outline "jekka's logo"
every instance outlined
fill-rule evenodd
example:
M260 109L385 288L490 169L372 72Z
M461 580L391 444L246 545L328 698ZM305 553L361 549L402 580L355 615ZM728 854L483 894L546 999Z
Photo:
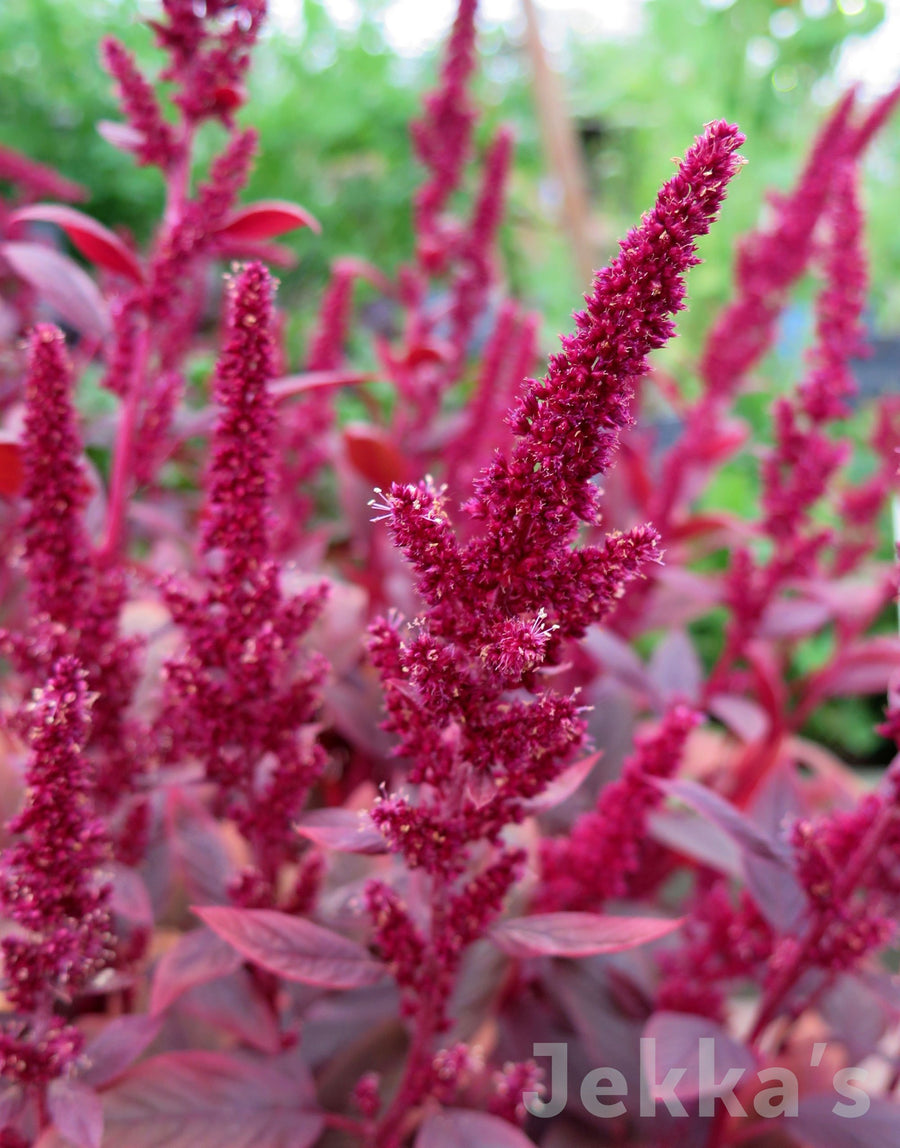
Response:
M655 1036L640 1039L641 1078L636 1111L624 1073L613 1067L596 1068L586 1074L580 1086L580 1101L587 1112L602 1119L613 1119L635 1111L642 1117L654 1117L661 1103L673 1117L710 1117L715 1114L717 1102L721 1102L731 1117L750 1116L734 1091L749 1079L747 1066L729 1068L717 1079L722 1066L716 1063L714 1037L699 1037L693 1078L686 1082L689 1067L668 1067L660 1081ZM754 1074L760 1087L752 1097L753 1112L760 1118L797 1117L800 1109L799 1080L789 1068L769 1065ZM551 1118L561 1113L568 1103L568 1049L564 1042L533 1044L533 1057L550 1057L551 1064L549 1092L542 1096L533 1091L523 1093L523 1102L529 1114L542 1118ZM870 1098L863 1088L867 1075L866 1069L849 1067L837 1071L831 1078L836 1100L831 1110L833 1115L850 1119L861 1117L870 1109ZM816 1067L821 1061L826 1045L820 1042L813 1046L811 1064ZM688 1113L685 1100L698 1102L697 1113Z

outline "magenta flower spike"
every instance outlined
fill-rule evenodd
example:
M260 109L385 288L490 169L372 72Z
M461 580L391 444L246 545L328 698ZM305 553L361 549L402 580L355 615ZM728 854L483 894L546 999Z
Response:
M195 753L218 788L217 807L235 822L252 846L254 866L242 876L234 894L241 903L268 906L275 894L273 884L280 864L300 848L291 824L325 763L313 729L326 662L319 654L300 660L298 645L319 613L327 592L324 583L292 596L282 592L280 567L271 554L270 500L274 491L273 466L274 408L268 389L273 369L273 285L267 270L256 262L237 270L230 281L226 341L215 372L213 389L219 412L213 435L202 518L200 587L195 591L171 578L164 585L166 600L185 637L185 648L166 667L166 706L158 733L171 755Z
M393 487L372 503L415 572L424 609L403 638L398 617L375 622L370 649L385 690L388 729L399 735L398 752L409 760L408 782L420 787L417 798L403 792L381 796L371 816L406 865L429 875L430 933L424 936L404 905L380 882L370 885L368 899L378 942L417 1014L417 1035L402 1087L379 1128L382 1144L395 1146L400 1113L428 1089L430 1044L447 1023L446 1010L454 973L464 949L488 927L516 879L523 858L503 847L485 857L484 842L500 847L502 829L524 817L527 803L549 785L584 738L585 724L576 696L545 687L539 672L557 658L561 642L603 617L644 563L657 557L655 534L647 527L608 536L601 545L576 547L579 522L599 522L597 491L590 480L610 467L619 429L628 424L632 379L647 370L646 356L675 332L670 316L684 305L684 273L697 262L695 240L706 233L741 162L736 152L744 138L734 126L715 122L695 142L639 227L628 235L612 265L598 274L574 334L564 337L543 381L530 383L510 417L516 438L508 457L500 454L476 481L469 512L480 521L477 537L461 544L448 515L443 491L430 481ZM456 912L464 904L472 927L462 928Z
M20 1013L0 1030L0 1075L31 1084L44 1084L65 1071L83 1044L83 1036L56 1011L57 1002L71 1000L111 961L113 941L108 906L109 887L96 882L96 870L108 857L109 846L101 821L94 815L92 772L84 751L88 736L90 703L85 674L75 658L66 656L54 665L48 680L35 690L23 720L29 744L25 804L7 826L15 839L0 857L0 903L5 917L22 928L5 936L2 943L7 998Z
M46 323L35 327L29 339L26 384L26 415L23 451L25 462L25 482L23 492L30 505L23 524L30 596L34 615L67 629L80 625L90 595L89 544L81 518L90 493L82 458L82 443L72 399L72 370L62 332Z

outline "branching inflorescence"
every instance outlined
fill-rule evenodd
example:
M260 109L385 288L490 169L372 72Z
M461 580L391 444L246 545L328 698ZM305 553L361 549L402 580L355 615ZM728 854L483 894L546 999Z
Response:
M499 845L503 827L523 818L527 804L557 776L585 735L577 695L555 692L540 680L540 671L555 662L562 640L579 636L606 613L646 562L658 559L655 533L647 527L607 538L601 545L575 547L579 522L599 522L597 491L590 480L610 466L618 430L628 422L631 380L646 370L646 355L673 335L671 315L684 305L683 274L697 262L695 239L706 233L741 162L736 152L743 138L735 127L716 122L695 143L639 228L628 234L614 263L598 274L575 334L564 337L543 381L530 383L512 415L515 443L508 457L502 455L477 479L468 512L482 521L481 534L464 544L457 540L440 491L427 481L415 486L396 485L376 503L413 570L425 608L404 640L398 618L380 620L373 629L371 652L385 688L389 728L400 735L399 752L411 760L408 782L420 786L418 800L402 794L382 798L372 817L410 868L423 868L431 877L430 934L425 939L394 895L378 884L368 893L379 945L389 953L400 981L417 1002L418 1033L405 1080L391 1113L418 1100L429 1083L430 1035L444 1027L446 1002L461 949L482 931L501 904L523 858L505 847L493 863L484 855L483 842ZM473 899L483 911L461 938L456 905ZM467 869L481 855L480 873L466 879Z

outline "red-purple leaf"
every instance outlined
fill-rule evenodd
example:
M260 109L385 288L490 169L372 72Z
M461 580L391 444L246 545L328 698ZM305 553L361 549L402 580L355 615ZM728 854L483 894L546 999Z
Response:
M20 184L32 194L48 195L54 198L75 201L85 200L88 191L81 185L66 178L53 168L40 163L6 146L0 145L0 179L7 180L14 184Z
M699 700L703 678L703 671L699 656L689 636L684 630L674 629L667 634L654 650L648 666L648 675L655 685L663 702L667 704L677 700L695 703Z
M374 485L387 489L394 481L405 481L408 470L407 462L403 454L387 433L378 427L356 422L347 424L343 431L343 439L348 459L357 473Z
M89 260L98 266L125 277L139 285L143 282L143 272L137 256L116 234L84 213L74 208L52 204L34 204L17 210L10 218L9 223L30 222L50 223L60 227L79 251Z
M672 932L682 924L681 919L612 916L582 912L556 912L506 920L490 929L490 935L499 948L511 956L522 958L538 956L577 957L626 950L658 939Z
M218 230L217 235L230 241L243 240L259 241L269 239L304 226L317 233L321 233L321 226L311 214L300 206L287 201L268 200L254 203L235 211Z
M650 1017L644 1029L644 1037L652 1041L655 1062L653 1076L649 1083L651 1096L660 1102L673 1095L683 1102L689 1102L711 1091L727 1072L733 1069L749 1071L755 1068L755 1058L747 1047L728 1035L715 1021L695 1015L670 1012L659 1012ZM710 1087L704 1087L704 1074L700 1071L701 1039L714 1041L712 1046L707 1046L712 1064ZM671 1070L684 1070L671 1092L663 1091L659 1085Z
M227 976L189 989L179 1000L179 1009L181 1013L198 1018L222 1031L237 1037L249 1046L269 1054L280 1052L282 1034L270 1004L263 999L259 986L246 969L241 968Z
M861 1063L880 1042L892 1020L877 982L871 983L854 974L846 973L839 976L832 985L820 998L817 1009L828 1026L830 1039L841 1042L846 1048L852 1063Z
M741 872L741 851L729 834L713 822L701 817L693 811L660 810L650 814L648 826L653 839L690 859L732 876L738 876Z
M483 1112L459 1109L444 1109L426 1118L420 1128L415 1141L415 1148L534 1148L534 1142L518 1129L499 1117Z
M674 524L670 529L670 536L672 540L685 540L703 537L720 532L728 532L740 527L741 523L732 516L722 513L692 514L680 523Z
M125 152L135 152L144 144L144 137L142 133L128 124L115 121L101 120L96 125L98 134L111 145Z
M666 793L677 798L728 834L740 849L742 871L748 890L761 912L776 929L787 931L796 927L807 908L806 896L791 867L789 851L778 841L762 830L734 806L710 789L689 779L657 780L656 785Z
M416 343L408 350L403 362L407 367L413 368L425 364L432 364L450 361L453 355L453 349L447 342L436 339L432 339Z
M741 696L728 694L715 694L706 704L710 713L719 720L738 738L744 742L753 742L762 740L769 731L770 722L765 710L754 702Z
M105 1096L106 1133L102 1148L262 1148L311 1148L323 1130L323 1117L313 1109L309 1091L297 1071L296 1058L289 1067L271 1059L263 1060L212 1052L196 1051L163 1054L135 1067Z
M191 899L207 903L222 903L227 901L227 885L232 873L233 865L226 849L220 826L200 802L177 787L169 792L166 809L170 844L173 860L182 873L187 893Z
M101 1099L91 1088L72 1080L61 1078L53 1081L48 1088L47 1097L48 1110L56 1129L65 1140L75 1148L99 1148L103 1137L104 1118Z
M96 1037L88 1043L79 1061L78 1079L95 1088L103 1087L127 1070L154 1041L162 1025L159 1019L144 1015L125 1015L110 1020Z
M68 323L85 335L103 338L110 332L111 324L108 309L96 285L83 269L67 256L42 244L26 242L7 242L0 245L0 253L16 275L24 280Z
M19 1084L12 1084L0 1091L0 1129L12 1124L24 1107L27 1098L24 1088Z
M774 862L786 863L786 853L779 845L753 823L738 809L717 793L693 780L679 778L675 779L654 779L656 786L668 795L674 797L723 830L731 837L743 852L754 854Z
M746 423L733 419L723 420L715 427L710 429L710 433L704 438L702 446L702 456L706 462L710 463L722 461L734 454L744 443L749 436L750 429Z
M817 696L824 697L879 693L885 690L890 677L900 665L900 639L888 636L868 638L846 651L820 675L815 691Z
M551 809L563 803L576 792L603 755L603 751L599 751L569 766L536 797L525 803L525 807L529 813L535 813Z
M194 908L201 919L245 957L264 968L289 980L331 988L350 988L378 982L384 974L384 969L361 945L309 921L272 910L257 910L220 907Z
M656 688L639 656L629 644L611 631L595 627L589 631L584 644L591 656L600 662L602 669L623 685L640 693L656 697Z
M319 389L334 389L344 386L360 384L371 380L373 376L370 373L347 369L343 370L311 371L279 378L269 385L269 393L277 400Z
M800 586L804 593L822 602L828 609L832 616L857 624L877 612L883 603L884 595L883 585L878 577L874 581L870 578L850 577L839 579L813 579L802 582Z
M367 812L363 810L356 811L340 808L326 808L309 812L302 816L296 824L297 831L304 837L323 847L336 851L363 854L379 854L388 852L387 842Z
M201 927L184 934L161 958L155 972L150 1001L150 1012L155 1015L163 1011L184 992L190 988L229 974L242 965L241 955L229 944L209 929Z
M153 927L153 910L146 884L136 871L124 865L114 862L104 866L99 875L102 881L110 880L110 906L113 911L131 923L143 927Z
M0 494L7 497L13 497L18 494L22 487L24 480L24 469L22 456L21 445L4 434L0 433Z
M758 632L760 637L769 639L798 638L817 631L827 624L833 613L829 605L821 601L795 597L778 599L770 604L761 618Z

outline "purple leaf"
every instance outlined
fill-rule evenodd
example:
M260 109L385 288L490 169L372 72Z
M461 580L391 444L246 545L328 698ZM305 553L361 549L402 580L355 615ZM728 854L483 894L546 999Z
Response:
M707 614L721 597L721 591L717 583L709 576L674 566L663 566L654 575L656 583L653 594L642 612L642 627L645 632L658 628L667 629L674 625L684 626L696 618Z
M717 825L692 811L661 810L650 814L648 826L653 839L688 858L730 876L738 876L741 871L741 852L731 837Z
M777 599L770 604L761 618L758 631L760 637L769 639L798 638L817 631L827 624L832 614L831 608L823 602L795 597L784 599Z
M291 1068L272 1059L263 1060L212 1052L173 1052L150 1059L132 1070L105 1096L106 1133L102 1148L238 1148L312 1148L325 1126L321 1115L312 1108L312 1102L294 1063Z
M703 669L695 647L685 631L676 629L668 633L653 651L648 667L648 675L657 688L661 700L667 705L677 700L694 704L699 700L703 677Z
M323 808L306 813L294 824L299 834L320 846L339 852L366 854L380 854L388 852L387 842L367 812L363 810L354 811L342 808Z
M751 1071L756 1067L755 1057L747 1047L730 1036L714 1021L696 1015L671 1012L659 1012L649 1018L642 1036L653 1041L654 1070L653 1079L649 1081L651 1095L658 1101L674 1094L681 1102L689 1102L714 1091L715 1085L732 1069ZM700 1069L701 1039L712 1040L711 1055L712 1070L709 1074L713 1078L705 1088ZM663 1093L659 1086L671 1070L684 1070L671 1093Z
M743 742L750 743L762 740L770 729L770 720L764 709L751 700L735 695L717 694L710 699L707 707L710 713L719 720L737 737Z
M101 120L96 125L98 134L111 145L123 151L135 153L144 143L144 136L141 132L127 124L115 121Z
M883 603L883 589L877 578L852 576L839 579L815 578L801 583L804 592L824 603L832 616L856 625L879 611Z
M0 1129L12 1124L23 1109L26 1099L25 1091L20 1084L12 1084L0 1091Z
M142 877L135 870L116 862L111 862L101 870L99 876L102 881L108 880L111 886L110 905L113 911L132 924L143 927L153 927L153 911L149 893Z
M95 1088L103 1087L127 1070L154 1041L161 1027L161 1021L153 1017L141 1015L117 1017L109 1021L98 1035L88 1043L79 1063L83 1065L78 1072L78 1079Z
M820 676L815 691L816 697L825 697L879 693L885 690L890 677L900 664L900 639L890 636L881 636L863 640L840 655Z
M302 1026L302 1046L307 1061L312 1069L318 1070L335 1057L376 1031L387 1031L395 1020L399 1007L399 995L396 985L386 978L380 984L340 993L324 993L303 1009Z
M0 245L0 254L18 276L27 282L61 317L84 335L103 338L111 331L111 324L108 309L96 285L83 269L67 256L41 244L26 242L7 242Z
M534 1148L534 1143L517 1128L498 1117L482 1112L459 1109L445 1109L428 1117L421 1126L415 1141L415 1148L490 1148Z
M503 951L512 956L522 958L538 956L579 957L625 950L656 940L672 932L682 924L681 919L612 916L582 912L557 912L510 919L495 926L490 930L490 936Z
M100 1148L104 1126L103 1106L100 1098L93 1090L80 1083L60 1077L50 1083L47 1093L48 1110L56 1129L63 1138L75 1148Z
M8 224L23 222L44 222L54 224L63 230L77 249L91 262L129 279L137 285L143 284L143 271L135 253L116 234L81 211L70 207L53 204L33 204L19 209L8 218Z
M603 756L603 751L599 751L573 764L567 768L536 797L524 803L528 813L536 813L551 809L563 803L576 792L598 762Z
M371 380L374 376L368 372L346 369L334 370L310 371L278 378L269 385L268 391L274 399L279 400L315 390L332 389L352 385L358 385Z
M242 963L241 955L229 944L209 929L201 927L185 934L164 954L156 968L150 1000L150 1012L155 1015L163 1011L184 992L190 988L229 974L239 968Z
M727 801L711 790L690 779L656 780L659 789L683 802L728 834L737 845L741 853L743 876L748 890L760 911L777 930L787 932L796 927L808 907L806 897L791 867L789 853L785 847L758 827Z
M220 907L194 908L201 919L245 957L264 968L289 980L331 988L350 988L378 982L384 975L385 969L359 944L306 920L272 910L257 910Z
M246 969L241 968L227 976L195 987L186 992L179 1002L179 1012L197 1018L238 1038L251 1047L269 1054L275 1054L281 1050L281 1032L271 1007L262 997L259 987ZM304 1051L306 1046L304 1027Z
M628 688L640 693L656 698L657 694L656 688L639 656L629 644L612 632L595 627L590 630L583 644L591 656L601 663L602 669L617 681Z
M900 1126L900 1104L879 1096L863 1098L865 1074L857 1071L851 1081L853 1088L859 1090L851 1099L836 1092L820 1093L800 1098L798 1115L775 1125L790 1131L792 1136L801 1137L805 1148L896 1148ZM856 1115L840 1114L833 1111L835 1104L851 1109L858 1101L860 1110ZM869 1105L868 1110L862 1112L867 1098Z
M839 976L822 997L819 1004L819 1011L831 1030L831 1038L844 1044L850 1057L856 1062L861 1062L877 1047L889 1024L889 1017L883 1001L875 986L855 975L847 973Z
M220 826L199 801L179 789L173 789L168 796L167 813L170 846L175 864L180 868L189 898L206 903L223 903L227 901L227 885L233 870L233 865L225 846Z

